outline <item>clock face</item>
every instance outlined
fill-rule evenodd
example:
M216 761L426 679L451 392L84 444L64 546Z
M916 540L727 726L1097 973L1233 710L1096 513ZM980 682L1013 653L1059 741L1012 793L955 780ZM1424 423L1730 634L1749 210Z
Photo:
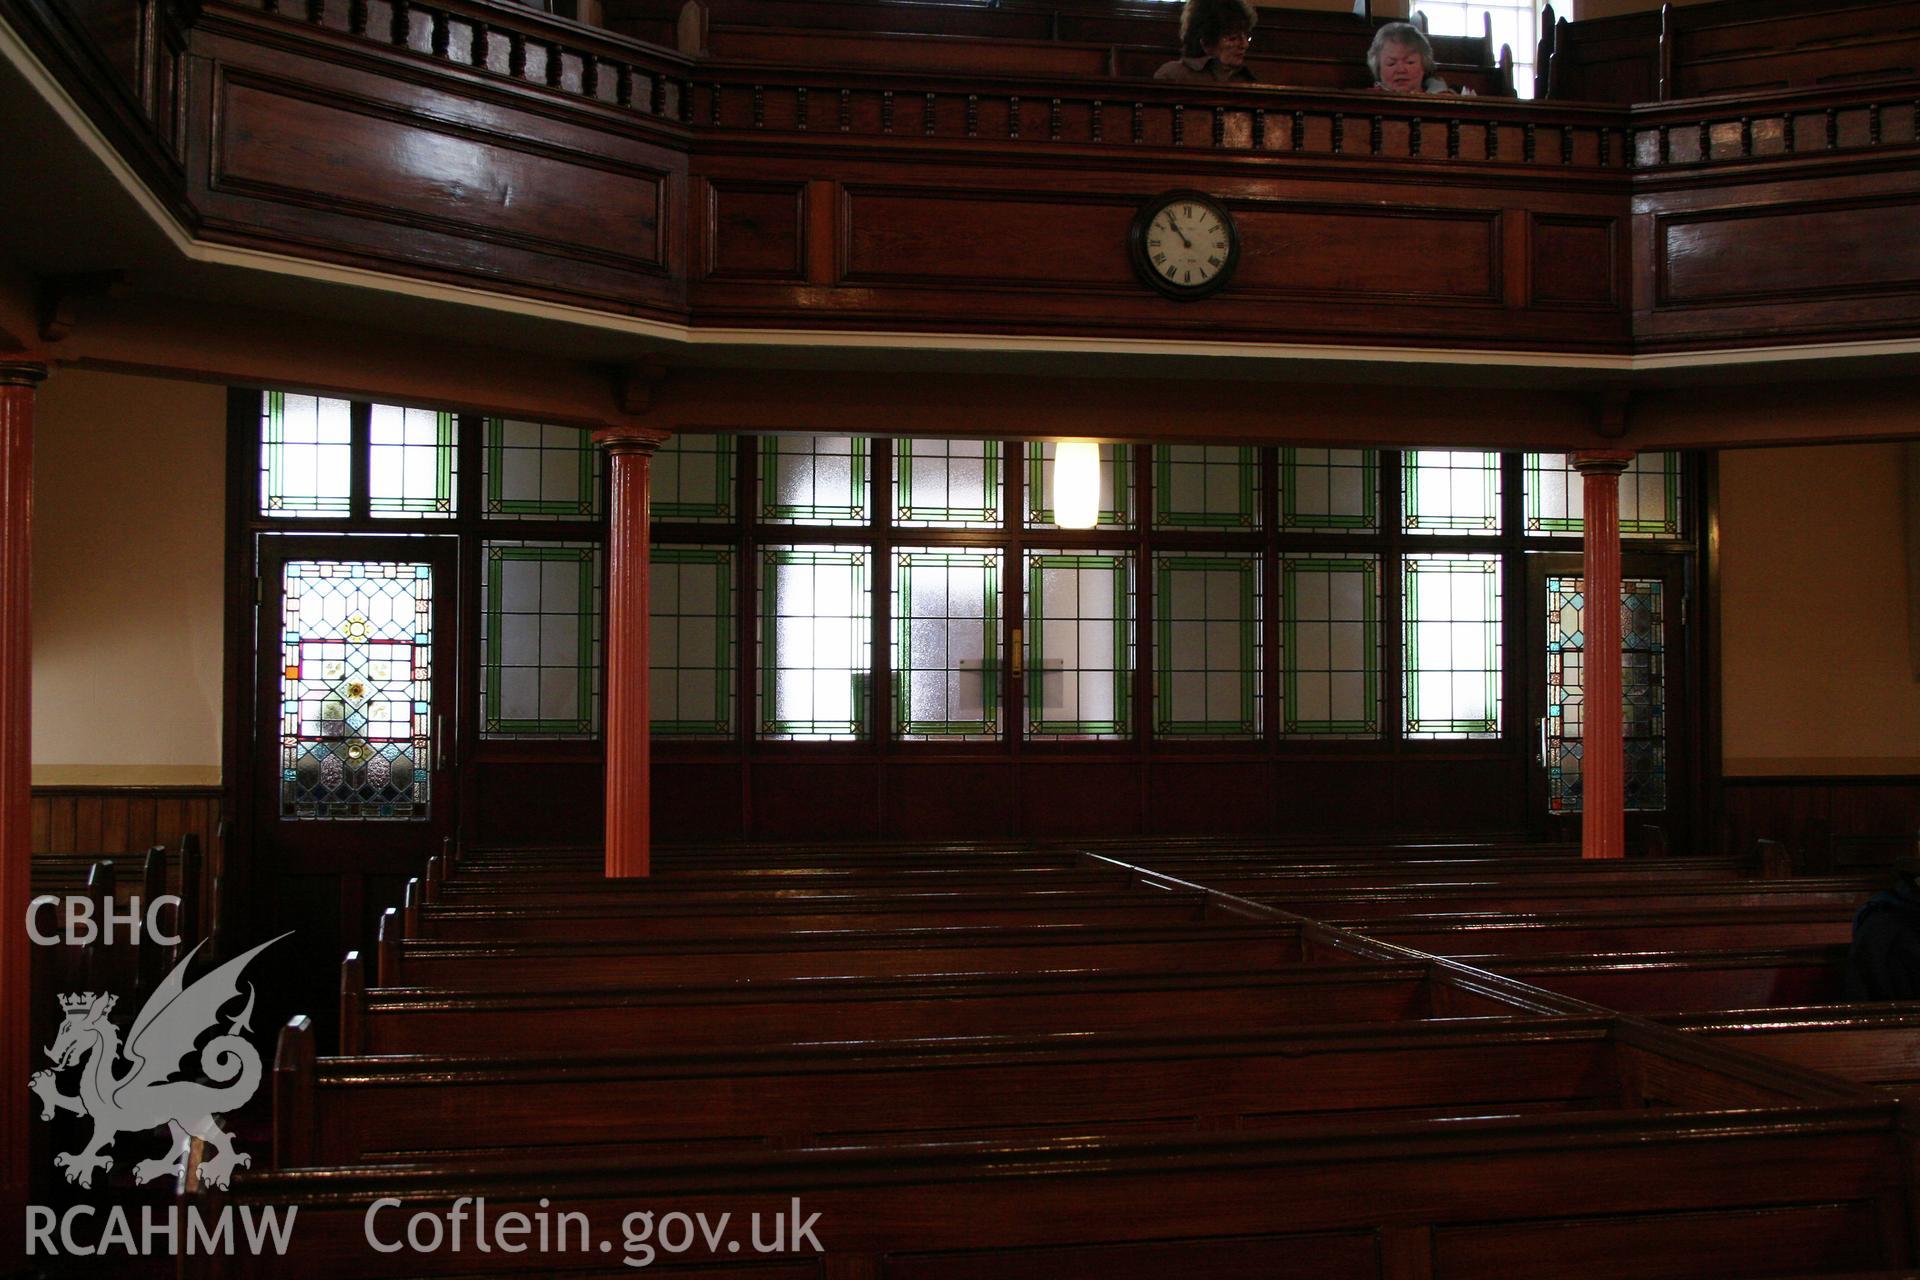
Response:
M1136 219L1132 240L1136 266L1144 278L1165 293L1177 297L1201 297L1225 284L1237 260L1237 236L1227 211L1199 193L1173 193L1150 202Z

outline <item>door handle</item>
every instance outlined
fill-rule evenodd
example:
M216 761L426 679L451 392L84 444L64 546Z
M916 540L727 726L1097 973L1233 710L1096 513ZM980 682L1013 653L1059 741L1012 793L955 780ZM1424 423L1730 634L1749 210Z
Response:
M435 772L441 772L451 767L448 756L445 728L445 716L443 712L435 716L434 722L431 769Z
M1537 719L1538 736L1537 753L1536 758L1539 765L1544 768L1548 762L1548 717L1542 716Z

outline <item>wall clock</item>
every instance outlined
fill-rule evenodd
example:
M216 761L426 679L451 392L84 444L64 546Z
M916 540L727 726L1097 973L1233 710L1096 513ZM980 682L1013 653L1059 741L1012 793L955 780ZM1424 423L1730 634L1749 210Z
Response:
M1228 210L1212 198L1196 191L1171 191L1150 199L1137 213L1129 233L1129 253L1141 278L1165 295L1178 299L1198 299L1217 291L1229 281L1237 264L1239 249L1236 230Z

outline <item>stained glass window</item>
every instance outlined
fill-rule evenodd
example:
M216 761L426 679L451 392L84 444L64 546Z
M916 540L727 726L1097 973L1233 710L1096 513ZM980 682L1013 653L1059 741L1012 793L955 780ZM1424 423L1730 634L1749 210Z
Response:
M376 404L370 409L369 464L369 509L375 517L451 517L454 512L455 456L455 417L452 413Z
M349 401L269 391L263 395L261 509L265 515L291 517L343 517L351 514L351 405Z
M484 510L489 518L526 521L591 520L599 515L599 450L592 444L591 433L584 429L491 417L485 421L483 459Z
M870 551L857 547L774 546L761 550L759 732L762 737L793 739L852 739L867 736L870 720Z
M895 524L905 527L999 528L1002 522L1001 445L997 441L900 439L894 445Z
M988 739L998 737L1002 729L1001 671L998 663L1002 551L928 548L895 551L892 580L894 701L895 732L906 738Z
M1404 526L1409 533L1495 534L1499 528L1500 496L1500 461L1497 453L1425 450L1405 453Z
M659 448L650 465L652 519L663 521L718 523L732 521L735 503L736 439L730 434L677 434Z
M593 543L485 542L481 570L483 737L586 738L594 735L599 728L601 601L600 549Z
M1371 738L1381 733L1381 644L1379 558L1372 555L1299 555L1281 558L1282 732L1289 735L1331 738Z
M319 561L293 561L283 566L280 813L290 819L421 820L429 815L432 724L433 577L426 564Z
M1128 445L1102 444L1098 446L1100 470L1099 511L1096 526L1103 528L1128 528L1133 526L1132 450ZM1053 472L1056 443L1051 441L1031 441L1027 447L1026 482L1027 525L1034 528L1052 527L1054 523L1052 504Z
M1376 450L1305 448L1280 449L1281 493L1280 521L1283 528L1319 531L1370 531L1378 528L1379 456Z
M1026 632L1024 653L1027 731L1035 737L1120 738L1130 733L1131 682L1134 665L1131 618L1132 556L1124 552L1033 552L1027 558Z
M1406 735L1415 738L1481 738L1498 736L1501 710L1501 562L1496 555L1415 554L1403 560L1404 703Z
M1619 525L1622 536L1675 539L1681 535L1681 456L1676 452L1639 453L1619 480ZM1529 454L1524 457L1526 530L1530 534L1579 536L1583 529L1584 479L1572 468L1565 454Z
M1259 561L1253 556L1181 552L1154 556L1155 699L1154 730L1159 735L1197 737L1250 737L1260 732L1262 699L1258 643L1261 595Z
M649 588L651 656L650 707L652 733L664 736L728 736L734 731L735 650L734 551L729 547L675 546L653 548Z
M868 441L861 437L829 436L769 436L762 439L760 488L763 520L778 523L868 524L871 518Z
M1258 450L1252 447L1161 445L1153 447L1154 523L1156 527L1248 530L1258 526Z
M1664 585L1659 579L1627 579L1622 582L1621 611L1623 734L1625 753L1625 807L1630 810L1657 810L1666 808L1666 753L1664 655ZM1580 576L1550 575L1546 583L1547 718L1546 737L1549 811L1574 814L1583 808L1584 668L1584 584Z

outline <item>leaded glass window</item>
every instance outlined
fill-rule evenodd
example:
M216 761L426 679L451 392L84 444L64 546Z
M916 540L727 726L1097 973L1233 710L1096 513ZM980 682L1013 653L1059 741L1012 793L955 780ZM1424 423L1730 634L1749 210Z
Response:
M735 553L731 547L670 545L652 550L649 586L650 628L650 713L654 735L688 737L732 735L735 715Z
M291 560L283 567L280 814L287 819L423 820L429 814L434 576L427 564Z
M1261 584L1257 557L1182 551L1154 556L1154 601L1155 667L1154 728L1158 735L1192 737L1250 737L1260 733L1262 698L1258 639L1260 624Z
M1251 447L1160 445L1153 448L1154 523L1155 527L1248 530L1258 527L1258 449Z
M533 521L592 520L599 515L600 452L585 429L490 417L484 423L483 482L486 515L492 519Z
M1486 738L1498 735L1501 710L1501 561L1494 555L1415 554L1403 560L1403 645L1405 732L1411 738Z
M867 525L871 519L869 441L862 437L830 436L770 436L762 438L760 488L763 520L768 522Z
M870 721L870 551L859 547L772 546L761 550L759 734L765 738L846 740L866 737Z
M1666 807L1666 747L1664 653L1664 584L1658 579L1622 580L1621 629L1625 809L1658 811ZM1549 575L1546 581L1547 724L1545 730L1549 811L1558 814L1580 813L1583 806L1585 589L1581 576Z
M707 523L724 523L733 520L735 502L736 438L726 434L676 434L659 448L653 458L650 473L650 500L652 519L659 521Z
M1133 523L1132 449L1125 444L1100 444L1098 448L1100 471L1099 510L1096 525L1101 528L1131 528ZM1055 525L1052 503L1054 459L1057 445L1052 441L1030 441L1027 447L1026 480L1027 526L1033 528L1046 528Z
M343 517L351 514L351 407L350 401L269 391L263 395L261 509L268 516L297 517Z
M454 513L455 456L455 414L437 411L377 404L370 408L369 439L369 511L376 517L450 518Z
M1130 733L1131 682L1134 665L1131 617L1132 555L1125 552L1062 552L1030 552L1027 559L1026 631L1024 652L1027 731L1034 737L1122 738Z
M1681 466L1678 452L1639 453L1619 479L1619 526L1622 536L1650 538L1678 538L1681 533ZM1584 478L1569 462L1566 454L1526 454L1524 459L1526 531L1531 534L1579 537L1584 527Z
M1003 520L1001 446L997 441L901 439L894 444L895 525L903 527L999 528Z
M1495 534L1499 531L1500 495L1500 461L1498 453L1483 452L1424 450L1405 453L1404 526L1408 532L1426 534Z
M1280 453L1281 495L1280 522L1283 528L1314 531L1372 531L1378 529L1379 453L1374 450L1307 448L1281 448Z
M923 548L897 550L894 555L892 584L894 700L894 729L903 738L996 739L1002 731L1002 689L999 663L1000 591L1003 552L995 550Z
M594 736L599 726L602 600L599 546L587 542L484 542L481 567L483 736L491 738L582 738Z
M1330 738L1373 738L1382 731L1382 650L1379 559L1375 555L1298 555L1281 557L1282 732L1291 736Z

